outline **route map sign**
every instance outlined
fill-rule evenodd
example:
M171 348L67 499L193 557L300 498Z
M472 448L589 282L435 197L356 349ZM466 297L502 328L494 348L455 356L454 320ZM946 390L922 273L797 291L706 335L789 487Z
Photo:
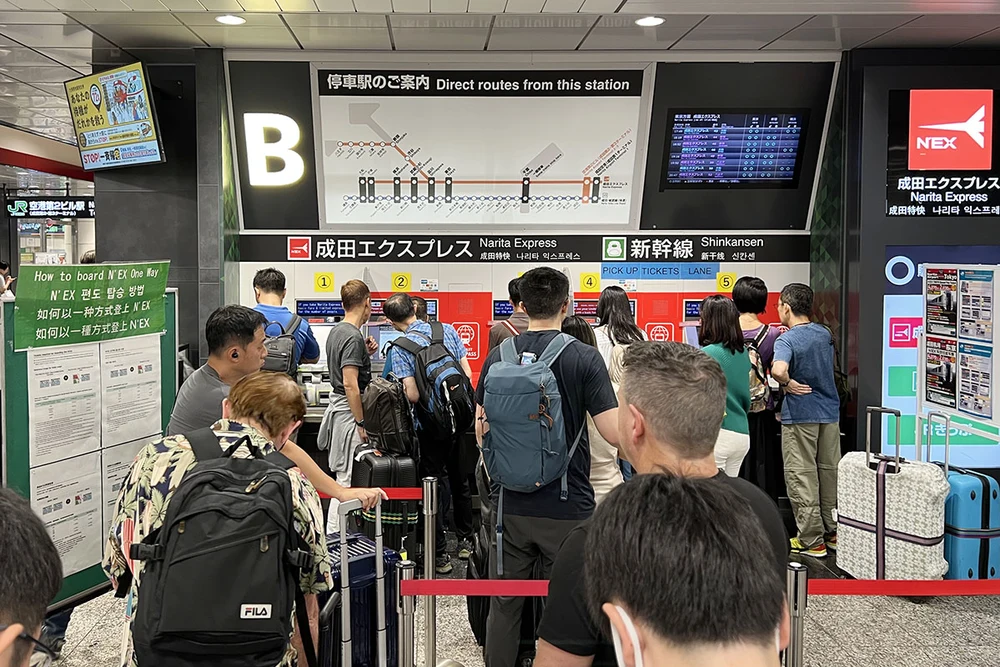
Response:
M628 223L635 177L643 70L420 71L319 69L318 84L325 222L472 224L479 223Z

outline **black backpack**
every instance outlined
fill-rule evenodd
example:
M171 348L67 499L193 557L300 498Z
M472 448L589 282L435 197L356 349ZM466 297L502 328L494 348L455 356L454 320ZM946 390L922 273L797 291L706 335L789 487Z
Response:
M431 337L425 347L403 336L391 341L392 346L401 348L415 357L415 379L420 397L418 407L440 434L448 437L464 433L472 427L475 417L474 393L470 379L444 344L444 328L440 322L431 322ZM427 425L426 418L421 423Z
M402 383L392 376L388 378L375 377L365 390L362 399L363 414L366 432L370 443L380 452L396 456L416 456L416 439L409 401L406 396Z
M282 332L276 337L266 336L264 344L268 353L263 366L263 370L283 373L293 376L297 373L296 347L295 334L303 320L298 315L294 315L286 327L275 321L269 322L264 332L272 326L279 326Z
M287 471L295 464L277 451L266 456L245 437L224 451L214 431L203 428L186 436L198 461L183 477L167 507L163 525L140 543L131 544L130 557L145 564L139 587L139 599L133 624L133 641L138 664L149 667L273 667L282 661L292 629L292 609L295 605L308 665L317 666L304 600L298 584L302 573L313 565L312 555L294 527L291 482ZM244 443L253 456L246 460L231 455Z

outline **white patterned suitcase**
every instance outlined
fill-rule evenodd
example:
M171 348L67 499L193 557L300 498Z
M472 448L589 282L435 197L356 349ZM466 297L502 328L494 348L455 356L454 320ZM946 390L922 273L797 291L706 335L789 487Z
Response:
M942 578L949 568L944 555L944 523L945 501L950 489L944 469L931 463L899 459L900 411L878 407L867 407L866 452L849 452L839 463L837 564L842 570L858 579L932 580ZM872 414L891 414L896 416L896 458L871 454ZM921 456L917 446L917 460Z

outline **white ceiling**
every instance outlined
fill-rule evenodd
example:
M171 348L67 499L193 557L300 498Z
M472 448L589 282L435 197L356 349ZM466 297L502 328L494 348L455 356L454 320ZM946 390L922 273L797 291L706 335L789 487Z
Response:
M465 51L469 52L636 51L839 51L862 47L1000 47L1000 0L368 0L0 0L0 122L70 143L75 142L62 82L103 69L101 63L120 62L123 57L189 60L190 49L202 47L324 51ZM640 28L633 23L637 16L660 15L667 21L657 28ZM213 19L226 12L246 18L245 26L223 27Z

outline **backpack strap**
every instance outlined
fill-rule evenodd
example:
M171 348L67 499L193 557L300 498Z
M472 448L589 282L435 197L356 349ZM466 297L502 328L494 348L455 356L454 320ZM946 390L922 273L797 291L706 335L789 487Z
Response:
M503 341L500 346L500 357L501 361L517 365L518 361L516 348L516 344L513 337L512 338L508 338Z
M766 338L769 332L770 326L766 324L762 324L761 328L757 335L754 337L753 342L754 347L759 348Z
M184 436L191 446L197 461L205 461L224 457L224 452L214 431L210 428L202 428L194 431Z
M512 324L507 320L501 320L501 324L514 336L520 335L520 331Z
M430 322L431 332L431 344L444 344L444 327L440 322L436 321Z
M578 433L568 453L567 457L568 465L571 464L572 459L582 438L583 433L587 428L586 418L584 423ZM560 500L565 502L568 498L568 468L567 472L563 474L561 481Z
M546 347L544 351L538 356L538 361L546 363L548 366L552 366L564 350L572 343L577 340L570 335L563 333L559 333Z
M277 466L284 470L288 471L296 467L297 464L281 452L276 449L264 457L264 460Z
M389 346L398 347L410 353L415 357L426 347L419 344L407 338L405 334L393 340L389 341Z
M303 319L298 315L294 314L292 319L288 323L287 327L282 326L282 333L286 335L290 333L293 334L297 331Z

